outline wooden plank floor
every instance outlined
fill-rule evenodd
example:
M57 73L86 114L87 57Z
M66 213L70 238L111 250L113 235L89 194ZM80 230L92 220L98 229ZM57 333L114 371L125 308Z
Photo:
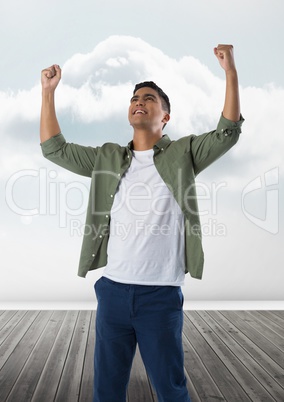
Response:
M185 357L185 367L189 391L193 402L213 401L244 402L284 401L284 311L185 311L183 337ZM21 402L87 402L92 401L93 353L95 334L95 311L20 311L8 310L0 312L0 401ZM150 384L138 350L132 370L130 383L128 389L128 402L157 402L156 395Z

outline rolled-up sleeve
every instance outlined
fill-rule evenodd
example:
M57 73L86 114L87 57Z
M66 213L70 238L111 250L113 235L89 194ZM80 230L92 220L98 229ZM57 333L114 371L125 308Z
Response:
M241 127L244 121L244 119L242 115L240 116L240 120L236 122L226 119L222 114L221 117L217 126L216 132L223 134L226 136L231 135L239 135L241 132Z
M241 132L241 128L244 118L240 115L240 119L237 123L227 119L221 114L216 130L197 136L193 136L191 139L191 150L194 169L196 175L206 168L229 150L233 146L237 143Z
M67 143L63 135L61 133L51 138L40 144L42 150L43 156L52 162L66 169L78 174L85 176L91 177L95 162L96 157L99 147L95 147L97 148L83 146L71 143Z
M60 133L55 136L52 137L40 144L41 146L42 152L44 157L48 157L48 155L53 153L60 149L66 142L64 136Z

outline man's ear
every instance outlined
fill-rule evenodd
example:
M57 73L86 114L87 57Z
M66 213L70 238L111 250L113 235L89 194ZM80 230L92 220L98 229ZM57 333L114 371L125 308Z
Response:
M170 114L167 113L166 112L162 121L164 124L167 124L170 119Z

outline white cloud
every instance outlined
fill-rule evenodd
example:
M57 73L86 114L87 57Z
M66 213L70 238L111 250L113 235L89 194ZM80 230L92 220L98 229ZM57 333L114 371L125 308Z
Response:
M168 93L172 106L172 118L166 130L173 139L192 133L200 134L215 127L223 106L225 87L225 81L217 77L203 64L192 56L186 56L178 60L170 57L141 39L128 36L112 36L97 45L92 52L84 54L74 54L63 66L62 81L57 89L56 102L59 117L64 116L65 130L68 134L68 121L86 124L115 120L114 133L108 141L120 142L122 128L126 120L129 101L135 83L145 80L153 80ZM231 158L240 163L241 171L246 173L267 170L282 163L281 150L284 144L284 138L281 134L282 122L282 106L284 102L284 89L270 85L263 88L241 87L241 97L242 111L245 118L241 140L230 152ZM40 84L36 84L30 91L0 93L0 117L2 144L1 176L11 172L12 167L18 168L30 159L30 163L35 164L26 143L30 142L35 153L38 146L38 133L40 106ZM32 124L36 135L31 137L27 131L31 128L27 124ZM233 176L232 170L227 176ZM236 172L236 181L240 181ZM40 158L40 148L38 152Z
M114 86L102 82L92 83L87 81L78 89L62 83L58 97L57 103L59 112L64 112L68 110L72 119L78 120L84 123L88 123L110 119L116 117L127 117L126 109L131 89L130 84L118 84Z
M125 117L129 99L135 83L145 80L153 80L169 94L173 108L173 126L178 132L177 137L189 131L205 129L215 123L222 107L224 87L224 82L213 75L208 68L192 57L185 57L180 60L175 60L138 38L123 36L112 36L98 45L90 54L76 54L63 65L62 89L62 105L71 107L73 113L88 122L111 117L113 113L120 113Z
M56 102L59 118L64 115L65 131L68 132L68 120L85 124L115 120L114 133L108 141L120 142L122 126L127 118L127 110L131 94L135 83L145 80L153 80L169 94L172 106L172 118L166 130L173 139L192 133L200 134L215 127L223 106L225 87L225 81L217 77L204 65L194 57L186 56L178 60L170 57L141 39L128 36L112 36L97 45L92 52L84 54L74 54L63 66L62 80L57 91ZM263 88L241 87L242 112L245 118L241 140L230 152L231 157L241 164L241 170L246 172L267 169L280 165L283 160L279 150L283 148L284 138L281 134L282 122L282 106L284 102L284 89L270 85ZM25 142L31 142L34 150L38 147L38 132L40 105L40 83L27 91L0 93L0 117L2 144L2 176L12 168L15 162L17 167L28 159L29 155L23 155L23 150L28 151ZM34 124L35 137L19 134L28 130L28 124ZM18 145L24 143L23 147Z
M8 127L16 121L19 120L27 122L34 121L38 119L40 108L39 98L40 94L40 89L39 84L29 90L21 90L16 93L11 91L5 92L0 92L0 123L2 128L1 133L4 134L3 130Z
M284 88L278 88L272 85L269 85L263 88L248 87L243 89L242 94L242 103L244 112L246 115L246 123L245 123L247 135L246 153L249 157L257 159L262 158L271 159L278 165L283 160L280 150L283 149L284 141L284 137L282 134L283 120Z

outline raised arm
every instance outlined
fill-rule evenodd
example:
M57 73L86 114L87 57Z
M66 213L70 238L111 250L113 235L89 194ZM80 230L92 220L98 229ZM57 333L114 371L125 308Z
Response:
M225 101L223 111L223 116L228 119L232 121L236 122L240 120L240 105L239 92L238 77L234 59L233 46L229 45L220 44L214 48L214 52L221 66L224 70L226 75L226 86Z
M43 70L41 74L42 94L42 103L40 123L40 139L41 143L56 135L60 133L60 127L57 120L55 108L55 100L54 98L55 90L61 78L61 70L58 65L54 65L50 67Z

